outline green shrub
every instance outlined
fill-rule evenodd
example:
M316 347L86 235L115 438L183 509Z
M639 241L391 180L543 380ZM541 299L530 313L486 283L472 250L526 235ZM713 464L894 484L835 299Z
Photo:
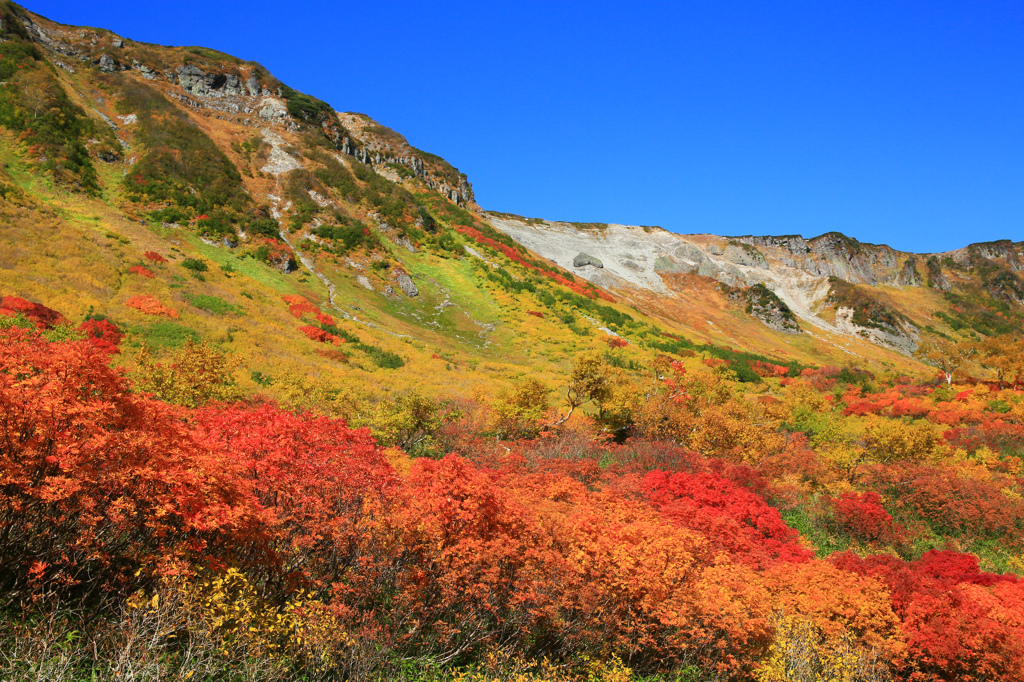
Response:
M177 347L190 340L198 344L201 339L200 334L191 328L172 322L166 321L144 326L140 326L133 329L133 333L141 337L148 346L155 349Z
M398 369L404 366L405 362L398 354L379 348L379 347L361 343L356 343L355 348L364 352L374 364L383 369Z
M187 293L183 296L189 304L195 307L206 311L216 315L236 315L243 314L243 310L219 297L211 295L193 294Z
M206 262L195 258L186 258L181 262L181 266L194 272L204 272L208 271L208 266Z

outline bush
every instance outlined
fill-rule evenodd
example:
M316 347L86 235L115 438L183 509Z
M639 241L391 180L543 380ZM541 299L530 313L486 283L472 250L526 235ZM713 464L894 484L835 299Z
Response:
M216 315L238 315L244 313L239 307L230 303L219 297L210 295L198 295L186 293L184 296L187 302L193 306Z
M204 272L208 271L208 266L204 261L194 258L186 258L181 262L181 266L194 272Z

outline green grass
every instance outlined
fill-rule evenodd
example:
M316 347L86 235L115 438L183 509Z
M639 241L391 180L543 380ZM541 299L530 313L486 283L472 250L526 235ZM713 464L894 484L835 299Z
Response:
M139 325L132 328L131 333L152 348L156 349L167 348L174 348L182 345L187 341L200 342L202 337L197 331L183 325L172 322L157 322L149 325Z
M183 298L191 305L202 310L209 312L215 315L237 315L244 314L244 311L239 307L226 301L218 296L198 294L185 293Z

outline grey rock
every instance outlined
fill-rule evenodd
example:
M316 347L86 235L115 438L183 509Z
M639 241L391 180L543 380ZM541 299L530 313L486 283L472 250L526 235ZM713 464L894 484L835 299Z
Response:
M120 156L115 152L111 150L102 150L97 153L97 157L101 160L107 163L113 163L119 160Z
M724 251L724 257L736 264L751 267L768 268L768 263L764 256L756 247L743 245L729 244Z
M760 321L771 329L789 334L798 334L802 331L791 309L768 288L756 285L747 289L743 296L747 303L746 312Z
M658 254L653 265L656 272L675 273L688 271L688 268L671 260L667 256Z
M288 117L287 109L281 101L272 99L266 101L264 105L259 110L258 114L260 118L266 121L277 121Z
M158 72L143 64L133 59L133 68L137 69L146 80L154 80L158 77Z
M704 262L706 258L703 252L697 246L687 243L683 243L676 247L673 254L678 258L681 258L697 264Z
M707 249L708 253L714 255L719 256L723 255L723 250L720 246L716 244L711 244Z
M228 236L225 236L222 241L223 246L228 247L226 248L232 249L236 248L238 245L237 241L232 238Z
M261 87L258 79L255 74L251 74L246 82L246 87L251 97L256 97L261 95Z
M225 95L232 96L241 96L243 93L241 82L237 75L233 74L227 74L224 80L223 91Z
M176 69L178 85L188 92L195 94L202 94L206 88L203 71L194 65L183 65Z
M112 57L105 53L102 53L97 62L100 71L107 73L112 73L120 70L119 64Z
M755 246L759 246L785 249L795 255L806 255L812 251L806 240L798 235L787 235L785 236L766 236L746 237L738 238L738 240Z
M289 274L297 269L297 265L292 255L288 254L282 254L271 261L271 265L276 268L281 272L285 274Z
M411 278L407 273L396 270L395 279L397 285L405 294L411 298L419 295L419 292Z
M715 278L718 273L717 267L712 263L708 261L700 263L696 273L701 276Z
M895 283L902 286L920 287L922 283L921 278L916 269L917 262L914 257L909 257L904 263L896 278Z
M120 38L115 38L112 42L113 47L120 49L124 47L124 41Z
M579 268L587 266L592 266L598 268L603 268L603 262L599 259L582 252L573 258L573 267Z

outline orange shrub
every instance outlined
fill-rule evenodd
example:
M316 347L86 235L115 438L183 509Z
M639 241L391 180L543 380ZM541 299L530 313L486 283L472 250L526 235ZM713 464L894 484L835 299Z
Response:
M157 299L150 295L137 295L128 299L125 303L127 306L149 315L160 315L175 318L179 318L179 312L166 306Z

